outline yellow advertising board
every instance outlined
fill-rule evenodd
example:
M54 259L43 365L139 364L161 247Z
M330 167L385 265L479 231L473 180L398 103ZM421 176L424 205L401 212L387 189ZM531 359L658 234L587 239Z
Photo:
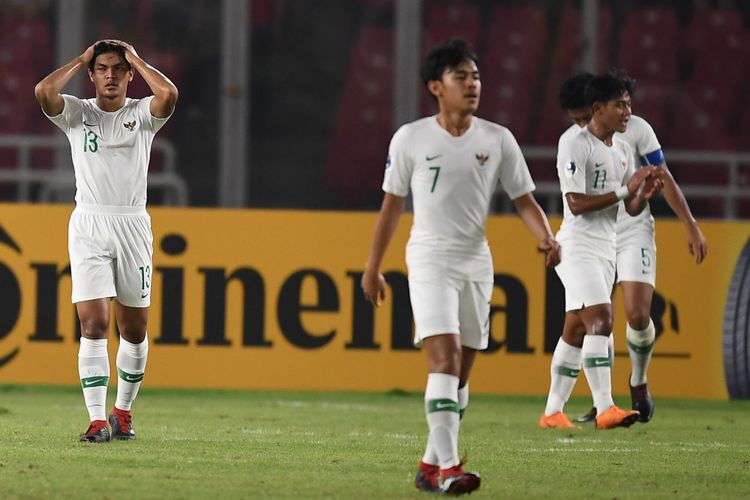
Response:
M154 237L154 266L149 331L151 344L145 380L147 386L341 390L423 389L426 370L425 354L411 347L412 324L403 254L412 218L404 217L383 264L391 287L386 304L376 311L363 300L359 284L377 214L373 213L151 208ZM0 208L0 383L77 384L77 321L71 304L67 249L67 224L72 207L4 204ZM649 375L651 392L660 396L727 398L722 356L722 328L725 300L735 262L750 233L750 223L702 222L711 249L706 263L697 267L688 252L682 224L672 221L657 222L658 265L656 302L661 312L655 320L660 333ZM473 392L542 395L548 393L550 356L559 335L563 299L553 273L547 273L532 238L517 218L498 216L488 220L488 238L494 253L496 284L492 307L490 349L478 358L472 378ZM628 359L625 346L623 313L619 297L616 303L616 361L613 377L614 393L627 394ZM581 375L575 394L587 394L587 383ZM113 331L109 347L113 366L116 341Z

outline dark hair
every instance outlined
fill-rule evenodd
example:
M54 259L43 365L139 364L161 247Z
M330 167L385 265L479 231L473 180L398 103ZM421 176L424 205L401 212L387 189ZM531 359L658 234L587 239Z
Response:
M630 76L626 70L622 69L613 68L607 73L622 81L623 84L629 95L632 97L635 91L636 80Z
M597 76L591 79L587 85L585 91L585 102L590 106L597 102L606 103L611 100L619 98L626 92L630 93L634 88L634 81L629 77L610 72L606 74Z
M478 65L478 58L471 48L466 40L458 37L453 37L441 43L433 48L427 55L422 64L420 72L421 77L426 87L430 81L437 80L441 80L442 76L446 69L454 68L463 62L469 60Z
M594 78L593 74L586 72L582 72L574 75L567 79L562 85L559 92L559 103L564 110L580 109L586 107L587 103L585 97L585 90L588 83Z
M107 53L115 53L121 57L130 70L130 65L126 60L124 46L106 41L99 41L94 46L94 52L93 56L89 62L88 67L90 71L93 71L96 59L99 55Z

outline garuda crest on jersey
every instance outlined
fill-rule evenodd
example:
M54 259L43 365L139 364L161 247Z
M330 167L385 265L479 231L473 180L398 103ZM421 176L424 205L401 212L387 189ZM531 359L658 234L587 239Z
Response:
M135 131L134 130L136 125L136 121L131 121L133 122L126 122L122 125L131 132Z
M478 163L479 166L484 166L487 161L488 161L489 157L489 152L485 151L480 151L475 154L475 158Z

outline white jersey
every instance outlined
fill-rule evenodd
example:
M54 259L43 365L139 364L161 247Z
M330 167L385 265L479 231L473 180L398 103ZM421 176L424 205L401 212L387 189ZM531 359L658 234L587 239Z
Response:
M150 103L154 96L141 99L126 98L124 106L117 111L105 112L98 107L95 99L81 99L68 95L63 95L64 109L59 115L48 118L64 132L70 142L76 182L75 200L78 205L95 206L125 206L132 207L145 206L147 194L147 174L152 142L155 134L169 118L157 118L150 113Z
M575 125L561 136L558 147L557 169L561 187L564 210L563 222L557 236L563 247L571 249L573 254L581 251L614 261L616 249L616 226L618 203L600 210L575 215L571 212L566 199L566 193L577 193L589 195L601 195L614 191L619 187L626 184L635 171L631 150L626 143L614 135L612 147L608 147L585 127L581 128Z
M518 144L507 128L474 116L468 131L456 138L439 125L435 115L402 126L394 135L390 145L383 186L385 192L404 197L411 191L413 198L414 220L407 249L410 279L419 273L416 268L439 265L445 263L441 270L449 273L459 268L464 278L471 280L491 280L493 271L491 257L485 234L485 227L491 200L500 184L512 200L533 191L535 187Z
M665 162L659 142L650 124L643 119L635 115L631 115L626 132L622 133L616 133L615 135L625 141L631 147L635 168L646 165L653 165L657 166ZM626 211L621 201L617 224L617 231L618 235L630 230L638 231L638 228L653 232L654 222L648 203L641 213L635 216L630 216Z

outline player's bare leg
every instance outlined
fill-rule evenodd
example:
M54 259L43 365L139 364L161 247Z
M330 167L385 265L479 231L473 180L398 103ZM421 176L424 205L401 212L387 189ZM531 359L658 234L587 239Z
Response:
M113 410L109 417L109 422L112 427L112 439L119 440L131 440L135 438L130 411L133 402L136 397L144 375L148 352L147 326L148 318L148 308L136 308L125 306L116 301L116 315L118 327L120 334L120 343L117 355L117 366L118 376L117 397Z
M107 389L110 373L109 361L107 347L107 338L109 327L110 305L110 299L95 299L75 303L81 326L82 337L80 341L78 360L79 373L85 402L89 413L90 423L86 432L80 436L81 441L96 442L110 441L110 434L107 424L105 414Z
M649 284L640 282L624 281L620 283L622 289L627 320L626 338L631 362L631 372L629 383L632 401L632 409L640 411L640 421L646 423L652 418L654 411L654 403L648 390L647 379L647 372L652 356L655 339L655 329L650 314L654 288Z

